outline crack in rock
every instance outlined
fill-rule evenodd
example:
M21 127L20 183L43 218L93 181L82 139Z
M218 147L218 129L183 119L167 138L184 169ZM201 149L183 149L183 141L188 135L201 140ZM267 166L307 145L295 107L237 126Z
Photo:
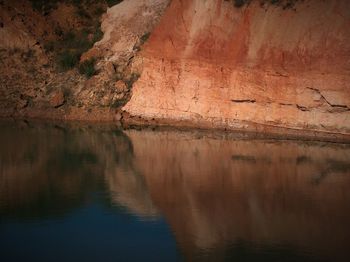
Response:
M344 112L349 111L350 111L350 109L347 105L333 104L327 100L325 96L321 93L321 91L316 88L308 87L306 87L306 88L318 93L325 102L331 107L335 109L337 110L335 111L339 111L336 109L340 109L339 110Z
M238 103L254 103L257 101L254 99L232 99L231 102Z
M303 106L296 104L296 106L299 110L304 111L310 111L310 109L304 106Z

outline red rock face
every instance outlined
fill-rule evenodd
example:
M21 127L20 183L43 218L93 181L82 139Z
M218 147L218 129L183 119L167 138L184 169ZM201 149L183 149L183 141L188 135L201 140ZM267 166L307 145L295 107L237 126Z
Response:
M131 100L123 109L133 116L140 116L145 119L155 119L163 121L189 122L193 125L199 126L250 129L260 126L284 127L294 129L311 130L350 134L350 2L345 0L318 1L314 0L302 1L289 10L273 5L262 6L255 0L248 7L235 8L231 1L217 0L204 1L200 0L173 0L158 26L152 34L143 51L144 70L139 80L135 83Z

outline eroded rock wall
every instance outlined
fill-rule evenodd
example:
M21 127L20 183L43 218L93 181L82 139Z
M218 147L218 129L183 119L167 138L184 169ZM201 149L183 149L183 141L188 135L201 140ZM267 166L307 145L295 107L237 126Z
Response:
M248 5L240 8L233 7L232 1L216 0L173 0L159 24L144 47L143 56L143 72L139 80L135 83L131 100L123 109L131 115L169 123L173 122L188 123L197 126L254 129L261 127L283 127L302 130L311 130L350 134L350 30L350 2L343 0L320 1L312 0L297 2L294 7L285 9L277 5L261 4L257 0Z

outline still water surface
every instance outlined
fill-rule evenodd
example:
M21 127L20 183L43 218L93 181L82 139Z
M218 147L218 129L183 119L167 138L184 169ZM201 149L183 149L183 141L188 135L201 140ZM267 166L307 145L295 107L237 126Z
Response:
M112 127L66 126L62 125L0 122L0 261L350 261L350 145L320 142L283 141L239 138L199 132L118 130Z

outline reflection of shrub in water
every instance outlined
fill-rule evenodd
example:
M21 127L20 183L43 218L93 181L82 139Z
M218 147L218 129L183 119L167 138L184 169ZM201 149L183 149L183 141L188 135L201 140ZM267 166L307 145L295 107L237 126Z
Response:
M231 159L235 161L241 161L254 162L255 164L256 160L254 156L238 155L232 155Z
M312 184L317 185L324 179L329 175L333 173L343 173L345 174L350 172L350 162L341 161L333 159L326 159L325 164L326 167L318 174L312 179Z
M84 204L91 193L105 190L104 172L107 166L121 165L126 170L132 166L132 145L128 138L120 131L103 131L91 129L75 129L71 130L64 127L40 126L30 127L0 127L0 141L2 145L0 155L4 154L9 157L2 158L0 169L3 171L0 181L2 188L0 192L0 216L4 219L8 217L20 219L52 217L64 215ZM12 144L5 141L13 141L13 137L17 138L18 145L15 149Z
M341 161L333 159L327 159L326 162L329 166L329 168L330 172L343 173L350 171L350 162Z
M296 162L297 162L297 166L298 165L306 163L311 163L312 161L313 160L309 157L304 155L300 156L298 156Z

